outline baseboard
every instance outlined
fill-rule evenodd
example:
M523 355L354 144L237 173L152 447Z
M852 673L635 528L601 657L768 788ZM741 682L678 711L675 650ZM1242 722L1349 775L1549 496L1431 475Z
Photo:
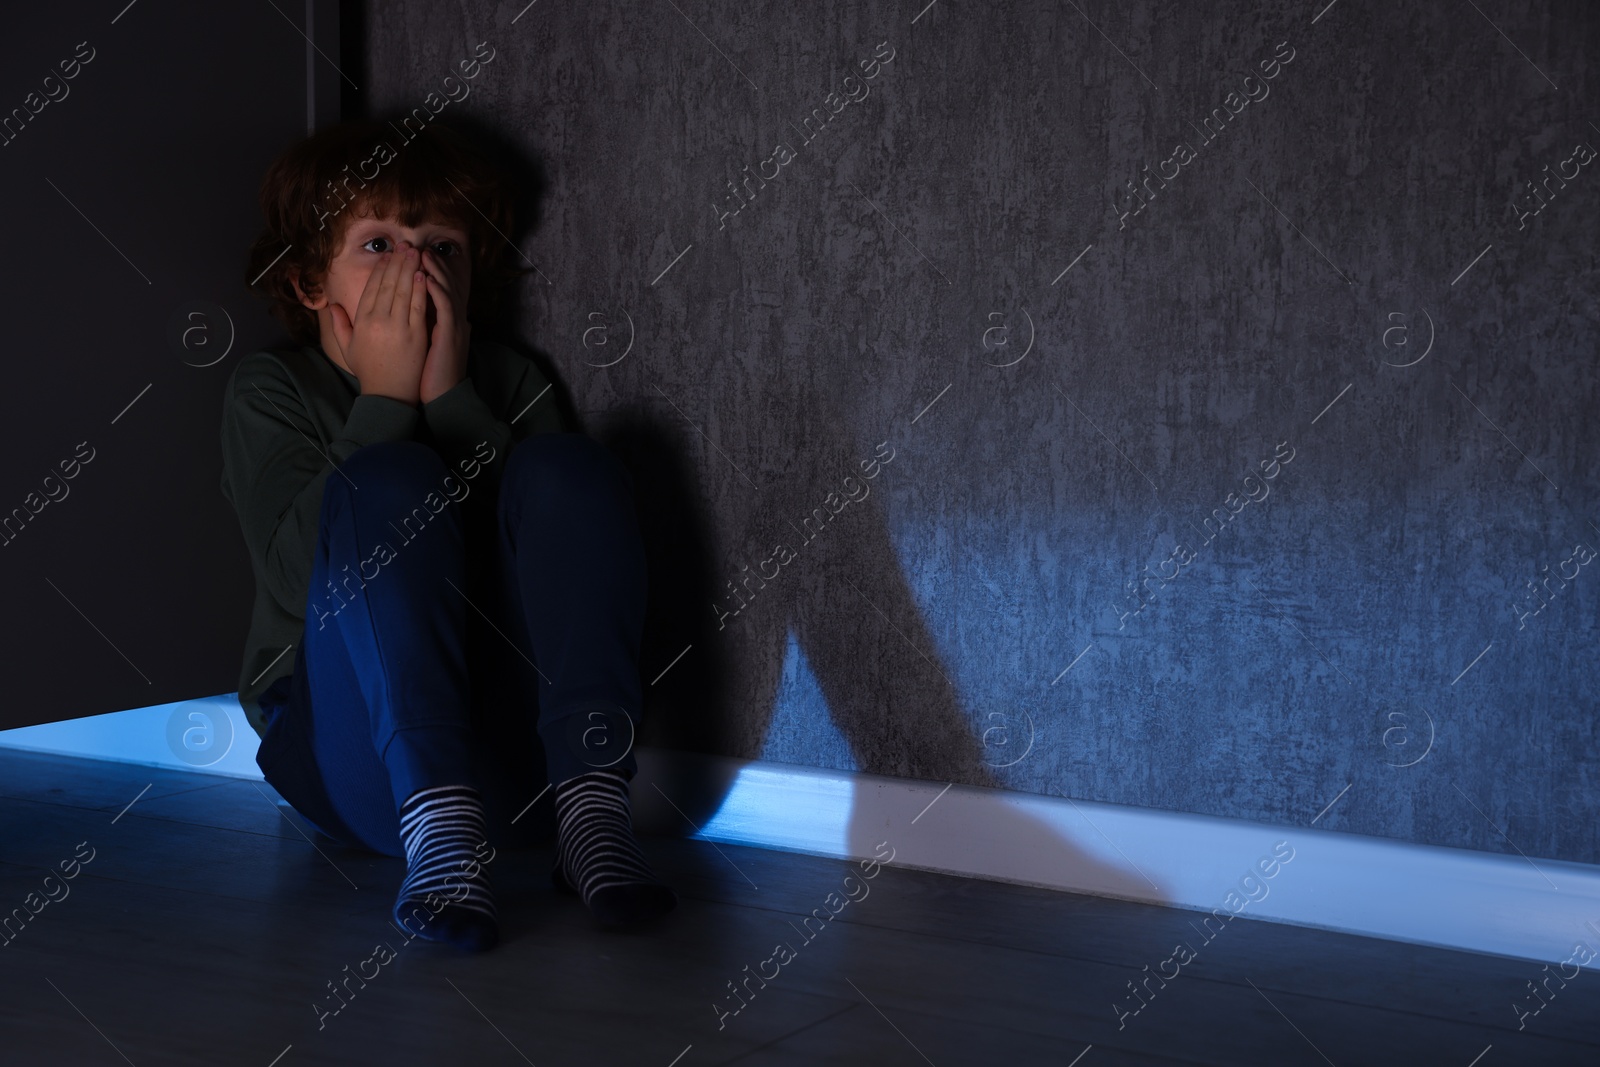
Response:
M260 780L262 774L254 761L259 739L245 717L235 693L195 699L0 731L0 747L83 757Z
M636 817L665 830L686 825L653 785L669 796L711 783L727 797L697 836L717 841L854 859L894 850L894 865L1217 913L1218 921L1236 915L1414 943L1552 963L1568 959L1579 942L1600 953L1600 866L1416 844L1360 835L963 786L673 752L641 751L634 788Z
M1005 791L640 747L631 796L639 830L844 859L880 858L894 852L891 865L1204 911L1273 921L1553 964L1568 959L1579 942L1600 952L1600 866L1415 844L1374 837ZM0 732L0 746L254 778L256 738L231 695ZM212 740L214 747L185 747L184 729L193 741ZM218 741L226 730L233 734L225 752Z

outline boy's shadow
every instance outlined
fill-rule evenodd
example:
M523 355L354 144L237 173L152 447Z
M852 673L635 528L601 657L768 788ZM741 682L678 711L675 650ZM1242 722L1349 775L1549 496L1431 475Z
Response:
M553 384L552 395L571 427L581 427L619 456L631 474L647 558L649 595L641 662L646 704L638 742L656 748L747 758L761 751L772 722L789 635L792 631L858 767L866 773L1001 789L970 716L962 708L905 577L876 496L849 503L808 543L796 526L850 475L876 492L897 475L891 462L869 483L857 463L874 453L813 378L800 376L783 402L743 408L786 415L791 425L758 436L793 442L791 470L757 479L760 491L739 481L739 490L722 498L738 510L712 515L696 472L703 443L674 408L644 389L641 399L616 408L594 427L583 426L556 364L521 335L538 329L509 285L504 306L485 326L535 361ZM1029 815L997 805L992 840L1044 854L1063 879L1117 896L1158 902L1164 897L1140 873L1102 863ZM519 191L520 241L537 229L547 177L540 162L496 128L464 117L451 122L497 155ZM726 583L752 573L778 540L797 553L739 614L718 621L719 611L738 606ZM703 828L721 806L734 782L684 782L668 797L688 822ZM857 796L844 844L853 857L870 857L883 837L881 811L869 812ZM726 569L713 556L718 544L730 548Z

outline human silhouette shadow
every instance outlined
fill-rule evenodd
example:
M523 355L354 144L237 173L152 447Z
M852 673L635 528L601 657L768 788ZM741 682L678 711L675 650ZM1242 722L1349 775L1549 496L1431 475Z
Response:
M833 724L848 744L856 766L868 774L1003 789L994 767L1020 748L986 749L952 685L901 567L875 492L847 506L803 546L784 516L798 524L856 462L817 463L814 475L798 472L754 501L735 496L744 505L736 514L714 515L697 483L692 445L680 428L645 403L613 412L594 434L623 460L633 477L651 587L641 662L648 694L639 742L654 747L749 759L761 752L776 711L788 638L792 632L821 690ZM1022 812L997 807L992 828L994 839L1039 851L1062 881L1096 884L1112 895L1155 902L1164 899L1139 872L1106 864L1063 839L1051 827ZM798 553L739 613L718 623L721 612L737 604L724 583L758 558L734 556L725 573L717 567L712 545L738 539L737 531L786 543ZM670 798L686 819L703 827L725 801L731 779L678 783ZM885 837L881 809L869 811L858 795L846 835L847 852L866 858ZM814 433L826 408L812 395L785 408L805 416ZM914 833L940 833L935 807L919 818ZM851 440L846 428L829 418L833 440ZM653 685L647 683L687 647L690 651ZM879 483L894 476L892 462L878 476ZM870 457L874 442L858 450Z
M583 425L556 362L536 346L538 329L520 298L527 287L512 286L494 319L476 324L533 358L553 384L552 394L571 424L607 446L630 472L646 552L649 593L641 663L646 700L637 744L746 759L761 753L776 707L788 638L792 631L821 689L834 725L847 742L857 767L870 774L998 789L1003 788L950 679L906 579L880 505L882 488L901 475L891 459L868 481L859 466L888 435L866 438L844 418L822 375L791 377L776 402L738 407L753 418L784 418L785 426L764 428L760 438L788 442L783 456L750 457L754 486L700 436L675 407L647 386L651 370L638 366L607 371L647 384L632 390L638 397ZM1042 854L1063 881L1093 883L1110 895L1159 902L1165 898L1140 873L1103 863L1027 814L997 807L993 837ZM466 116L450 122L495 154L519 190L517 247L538 228L548 178L540 161L496 127ZM668 798L695 827L704 826L726 799L732 779L681 783ZM738 606L726 583L753 573L779 541L797 554L765 583L736 615L720 618L721 612ZM853 807L845 846L854 857L869 857L884 836L878 817L866 817L859 797ZM800 527L840 484L847 474L871 491L811 530ZM700 483L705 470L730 481L716 511L707 503L712 485ZM938 818L930 814L918 832L938 833ZM555 284L541 275L531 284Z

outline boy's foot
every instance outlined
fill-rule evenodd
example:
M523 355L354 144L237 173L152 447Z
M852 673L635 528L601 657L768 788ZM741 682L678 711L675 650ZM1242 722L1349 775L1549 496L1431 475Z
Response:
M616 770L598 769L556 785L555 805L558 823L558 854L551 878L558 891L581 896L595 919L604 926L630 926L644 923L669 913L678 903L674 891L656 879L640 849L632 830L626 776Z
M394 920L409 933L475 951L490 949L498 940L497 914L479 849L486 842L485 819L480 793L467 785L453 785L420 790L406 800L400 810L400 835L406 853L407 871L394 908Z

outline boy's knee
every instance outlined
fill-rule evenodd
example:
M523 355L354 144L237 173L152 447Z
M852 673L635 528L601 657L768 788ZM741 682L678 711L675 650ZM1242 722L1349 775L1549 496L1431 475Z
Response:
M430 459L442 463L436 451L422 442L414 439L374 442L359 448L346 459L345 463L358 462L364 463L405 464L426 462Z
M592 491L603 486L630 487L631 481L626 469L618 458L600 443L582 433L548 432L534 435L517 442L506 462L504 480L515 479L526 489L536 492L566 495Z
M434 449L417 440L376 442L357 449L339 465L359 487L361 480L357 474L367 474L385 481L414 481L418 484L437 484L444 471L444 462Z
M339 472L326 481L326 494L342 493L351 499L370 505L378 505L391 493L403 501L420 500L441 485L447 472L443 460L434 449L417 440L374 442L358 449L338 464Z

